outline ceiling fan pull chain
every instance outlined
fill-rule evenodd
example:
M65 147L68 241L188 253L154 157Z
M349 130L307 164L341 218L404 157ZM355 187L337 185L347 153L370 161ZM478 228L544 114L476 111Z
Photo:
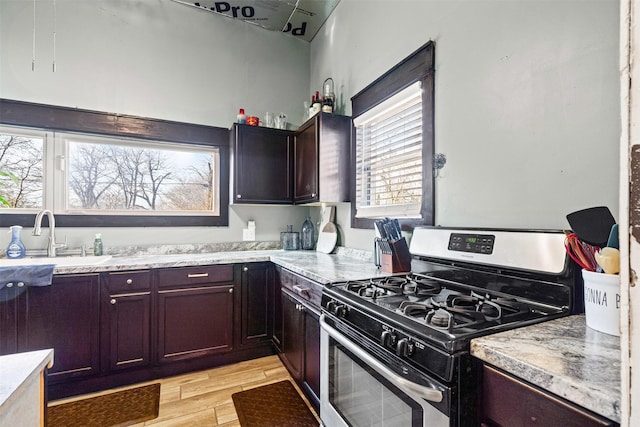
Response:
M32 71L35 71L36 45L35 36L36 38L36 0L34 0L33 3L33 21L32 42Z
M56 0L53 0L54 15L53 42L53 59L52 70L55 74L56 68L56 41L57 19L57 7Z

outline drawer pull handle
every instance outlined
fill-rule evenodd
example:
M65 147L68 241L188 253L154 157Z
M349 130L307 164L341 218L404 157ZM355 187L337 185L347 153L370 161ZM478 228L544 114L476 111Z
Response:
M299 285L295 285L292 287L295 292L301 295L308 295L309 293L309 289L301 286Z
M233 293L233 288L230 288L228 292L231 293Z
M195 274L188 274L187 278L195 278L208 277L209 275L209 273L197 273Z
M244 267L243 270L245 272L246 272L250 269L248 267Z
M12 282L10 282L6 284L7 289L8 288L12 288L14 285L14 283Z
M133 282L133 280L129 278L129 279L126 280L126 284L131 285Z
M117 301L115 300L117 299L111 299L110 302L112 305L115 305Z
M25 283L23 282L18 282L17 285L20 289L21 288L25 286Z

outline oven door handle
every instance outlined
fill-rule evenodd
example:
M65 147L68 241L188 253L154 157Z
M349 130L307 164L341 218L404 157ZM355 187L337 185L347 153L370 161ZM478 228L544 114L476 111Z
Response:
M320 325L330 336L389 380L409 394L417 396L429 401L438 403L442 401L443 395L440 390L435 389L417 384L398 375L376 359L371 356L358 346L354 344L346 337L330 325L325 322L325 314L320 315Z

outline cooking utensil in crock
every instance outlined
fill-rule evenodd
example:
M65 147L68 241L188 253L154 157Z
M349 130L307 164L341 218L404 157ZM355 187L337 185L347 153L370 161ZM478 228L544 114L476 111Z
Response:
M611 229L611 231L606 246L614 248L619 249L619 239L618 228L618 224L614 224Z
M595 253L595 258L598 264L602 269L603 272L607 274L618 274L620 271L620 253L618 249L610 247L606 247Z
M589 271L596 271L598 266L595 257L595 253L598 253L599 248L581 241L575 233L566 232L565 242L564 242L566 251L571 258L582 268Z
M606 246L611 230L616 223L609 209L605 206L599 206L581 210L568 214L566 217L573 231L579 239L588 244L600 247Z

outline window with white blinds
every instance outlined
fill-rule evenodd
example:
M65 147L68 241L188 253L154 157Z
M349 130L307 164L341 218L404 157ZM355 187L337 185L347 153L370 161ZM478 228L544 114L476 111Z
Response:
M418 81L353 119L356 135L355 183L356 195L356 218L400 217L409 218L421 218L423 174L422 161L423 137L422 86Z

